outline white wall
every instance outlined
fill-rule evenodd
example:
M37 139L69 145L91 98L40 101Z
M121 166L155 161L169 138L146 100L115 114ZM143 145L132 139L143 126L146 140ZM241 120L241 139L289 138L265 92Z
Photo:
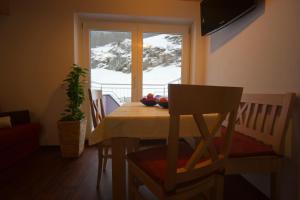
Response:
M44 144L53 144L57 143L57 137L56 122L59 117L65 103L63 92L60 87L63 80L73 61L73 5L63 4L59 0L47 1L32 0L28 1L12 0L11 3L10 16L0 16L0 89L1 93L0 102L0 109L6 111L24 109L29 109L34 121L41 121L43 128L43 133L40 138Z
M207 73L206 75L208 84L223 84L240 85L245 87L246 92L267 92L271 93L278 92L285 92L289 91L300 92L300 58L299 54L300 50L300 28L299 23L300 15L299 11L300 7L300 1L296 0L267 0L264 5L260 5L256 10L233 24L207 38Z
M276 93L293 92L300 93L300 28L299 24L300 14L300 0L267 0L261 1L257 9L243 18L230 25L226 28L217 32L206 38L206 52L204 53L206 57L206 83L212 85L225 85L240 86L244 87L244 91L250 93ZM299 105L299 98L293 114L294 127L292 145L292 158L285 163L282 182L284 197L283 199L300 199L299 186L300 172L299 174L300 160L300 129L299 125L300 117ZM267 177L250 177L265 194L269 194Z

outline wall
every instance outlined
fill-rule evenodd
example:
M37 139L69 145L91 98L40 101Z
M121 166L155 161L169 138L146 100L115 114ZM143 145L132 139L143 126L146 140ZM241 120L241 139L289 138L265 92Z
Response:
M192 32L193 39L192 48L193 49L191 62L193 66L193 82L199 82L203 81L203 77L195 75L200 73L200 68L201 62L198 53L200 48L199 25L199 4L196 2L187 2L172 0L167 0L163 1L157 0L126 0L128 1L118 0L103 1L95 0L69 0L65 1L55 0L29 0L25 1L19 0L10 0L10 16L0 16L0 111L5 111L23 109L28 109L30 110L33 121L40 121L43 127L41 139L41 144L48 145L54 145L58 144L58 136L56 123L59 118L65 104L65 97L62 85L62 81L68 72L70 67L73 63L78 61L74 54L80 47L80 43L74 42L77 33L73 30L80 30L80 26L76 26L78 21L76 13L105 14L120 15L134 17L140 16L160 18L171 18L176 21L188 21L194 25Z
M267 0L260 2L256 10L222 30L205 38L206 42L206 52L204 53L206 57L206 83L212 85L222 85L243 86L245 92L252 93L276 93L293 92L300 93L300 28L298 20L300 19L300 0ZM293 135L292 158L285 163L282 182L284 197L283 199L300 199L299 186L300 172L299 174L300 160L300 148L299 144L300 138L300 133L299 120L300 122L299 103L300 101L298 97L298 102L294 110L293 116L294 126ZM269 194L267 177L251 177L251 181L253 181L267 194Z
M29 109L34 122L39 120L43 126L43 133L41 138L42 144L53 144L57 143L57 137L56 122L59 117L64 105L64 97L61 84L69 68L73 62L73 5L63 4L59 0L49 1L30 0L30 1L13 0L9 2L11 6L10 12L10 16L0 17L0 88L1 92L0 103L0 109L5 111L23 109Z
M0 3L0 15L9 15L9 0L1 0Z
M206 82L209 84L222 84L239 85L244 86L246 92L268 92L270 93L291 91L300 92L300 81L299 77L300 73L300 58L299 54L300 50L300 26L298 26L300 15L299 11L300 7L300 1L296 0L267 0L264 5L260 4L258 8L253 12L235 23L207 38L207 67Z

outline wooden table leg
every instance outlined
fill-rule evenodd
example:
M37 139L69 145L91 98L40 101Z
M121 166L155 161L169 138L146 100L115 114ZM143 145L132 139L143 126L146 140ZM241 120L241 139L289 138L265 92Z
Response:
M113 200L126 200L126 169L125 156L126 139L124 138L113 138L112 141L112 194Z

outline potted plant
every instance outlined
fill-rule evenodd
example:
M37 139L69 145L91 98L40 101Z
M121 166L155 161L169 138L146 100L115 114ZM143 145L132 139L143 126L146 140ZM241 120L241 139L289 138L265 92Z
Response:
M85 118L84 114L80 108L85 98L84 93L84 88L82 79L86 76L88 70L78 65L74 64L72 68L64 82L67 86L66 91L68 98L68 104L66 109L64 113L62 113L62 118L58 122L59 136L61 152L63 157L78 157L83 152L84 146L86 127L87 120Z

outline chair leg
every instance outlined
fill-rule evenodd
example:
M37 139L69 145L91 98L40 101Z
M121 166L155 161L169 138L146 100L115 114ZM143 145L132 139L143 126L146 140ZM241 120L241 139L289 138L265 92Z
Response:
M271 188L270 188L271 190L271 200L279 200L280 198L280 172L272 172L270 178L272 179L270 180L271 186L270 184Z
M99 188L102 174L102 169L103 165L102 167L103 155L103 148L102 144L99 144L98 149L98 168L97 183L97 191Z
M104 147L104 149L103 147L104 151L103 160L104 158L103 165L103 173L106 169L107 162L108 158L108 155L109 147Z
M135 192L136 187L135 184L134 177L131 173L129 169L128 172L128 200L135 200L135 196L136 190Z
M217 175L216 179L216 183L214 188L211 191L211 199L218 200L223 200L224 192L224 175Z

